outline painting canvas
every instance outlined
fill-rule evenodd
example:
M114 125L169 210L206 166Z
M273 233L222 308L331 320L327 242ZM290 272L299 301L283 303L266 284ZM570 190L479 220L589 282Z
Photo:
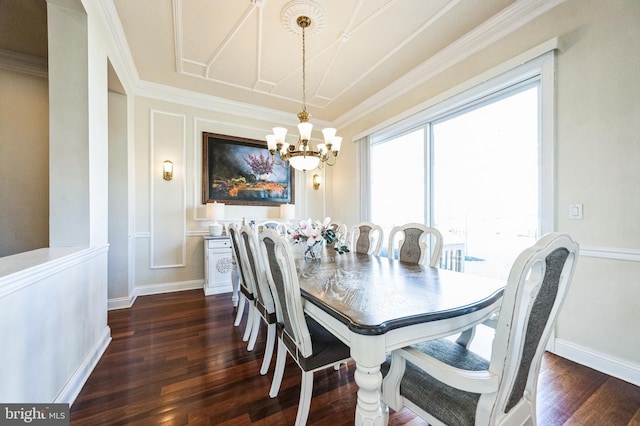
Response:
M216 201L227 204L272 206L287 203L294 204L294 180L292 168L274 164L265 142L204 132L203 137L203 203Z

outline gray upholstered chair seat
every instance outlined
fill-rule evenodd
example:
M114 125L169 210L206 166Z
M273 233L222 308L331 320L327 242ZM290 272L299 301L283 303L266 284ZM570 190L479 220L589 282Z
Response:
M305 357L298 352L296 344L284 331L284 327L280 325L277 327L279 335L287 346L289 352L297 361L302 370L307 371L312 371L324 366L340 362L350 356L350 348L332 334L309 316L305 315L308 330L311 337L313 352L310 356Z
M405 374L400 384L400 391L403 396L411 400L423 410L430 413L444 423L451 425L462 426L475 424L475 412L481 394L461 391L445 384L421 370L407 360ZM424 342L411 346L436 359L454 367L470 371L478 371L487 370L489 366L489 361L458 344L445 339ZM381 369L386 376L390 366L390 358L382 365Z

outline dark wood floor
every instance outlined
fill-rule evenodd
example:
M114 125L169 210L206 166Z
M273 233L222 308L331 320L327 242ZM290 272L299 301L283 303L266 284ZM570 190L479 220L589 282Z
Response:
M289 359L279 396L272 400L268 396L275 358L268 375L258 375L264 349L264 329L253 352L248 352L242 339L244 320L240 327L233 327L234 314L229 294L204 297L202 290L139 297L133 308L108 312L113 340L71 408L71 425L286 425L294 423L299 395L300 371ZM550 354L546 353L539 382L538 424L543 426L562 425L640 425L640 388ZM353 423L357 388L353 380L354 367L352 363L338 371L331 369L315 374L313 397L308 425L349 425ZM390 425L426 425L406 409L390 413Z

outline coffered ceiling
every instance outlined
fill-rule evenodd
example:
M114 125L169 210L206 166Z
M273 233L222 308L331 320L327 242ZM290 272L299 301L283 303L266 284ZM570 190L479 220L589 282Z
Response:
M289 14L300 11L321 17L314 19L306 37L306 94L308 110L315 117L330 121L335 120L415 68L514 3L514 0L327 0L291 2L286 0L114 0L115 6L137 69L142 79L278 110L298 112L302 101L302 38L295 23L290 25Z
M155 83L167 89L280 111L291 113L299 112L302 101L302 39L294 17L300 14L311 15L312 23L306 34L306 97L308 110L315 119L344 122L442 72L449 66L503 37L564 0L321 0L106 0L95 0L103 5L110 26L137 74L133 80L139 83ZM14 49L3 39L0 49L20 50L33 55L42 54L12 28ZM47 6L44 0L0 0L1 9L17 13L15 9ZM13 19L0 12L0 28ZM0 35L5 39L9 32L4 30Z

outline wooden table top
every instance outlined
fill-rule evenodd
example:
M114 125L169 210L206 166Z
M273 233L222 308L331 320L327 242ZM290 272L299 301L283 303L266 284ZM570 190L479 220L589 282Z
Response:
M296 259L301 292L304 298L348 326L351 331L365 335L380 335L397 328L464 315L486 307L497 301L502 295L505 282L451 271L400 262L386 258L354 253L338 254L330 253L317 260Z

